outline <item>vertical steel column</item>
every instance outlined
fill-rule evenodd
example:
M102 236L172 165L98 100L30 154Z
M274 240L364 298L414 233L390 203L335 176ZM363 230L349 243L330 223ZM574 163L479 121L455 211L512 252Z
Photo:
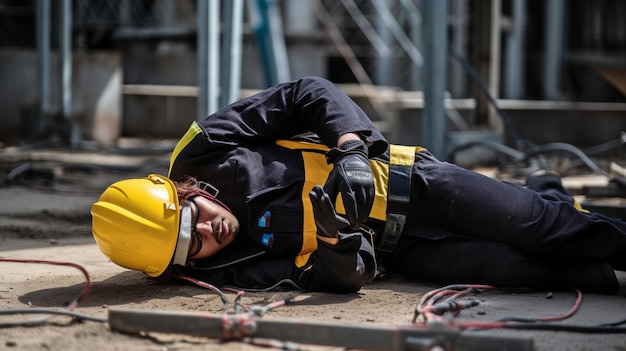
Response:
M218 84L219 80L218 74L219 62L219 8L220 2L217 0L198 0L197 48L198 52L198 93L197 116L198 121L202 120L211 113L217 111L218 105L219 88Z
M275 84L291 80L289 61L284 37L284 33L282 23L282 17L278 0L264 0L266 7L266 15L267 25L269 29L268 38L270 43L271 53L274 65L276 68Z
M525 46L526 12L526 0L512 0L512 25L506 43L507 52L506 53L506 65L505 72L506 76L504 89L506 98L511 99L522 99L525 78L524 60Z
M402 5L408 13L411 25L409 33L411 41L417 52L423 52L423 22L421 13L413 1L409 0L401 0ZM415 63L411 66L410 81L407 85L407 89L415 91L423 91L423 82L422 78L424 62L423 56L420 64Z
M447 0L423 0L424 36L424 107L422 119L422 144L430 150L436 157L445 158L446 148L445 150L446 129L445 116L443 103L446 83L447 43Z
M497 100L500 96L500 83L501 79L500 74L501 43L502 31L502 0L491 0L490 31L490 45L489 56L490 54L489 65L488 86L492 96ZM489 126L499 133L503 133L504 128L501 120L495 112L494 107L489 107L488 112Z
M270 86L290 80L290 70L284 38L280 8L277 0L248 0L252 26L255 33L263 61L266 78L266 85Z
M178 0L162 0L161 2L163 17L163 22L169 29L176 24L177 14L176 8Z
M394 79L395 77L393 68L398 66L398 61L394 61L395 59L393 54L389 55L381 56L375 56L374 61L373 71L371 75L374 84L386 86L391 86L398 85L398 81ZM373 16L373 25L383 42L387 43L389 45L395 41L391 30L385 21L384 14L377 9L382 7L386 8L394 4L388 0L372 0L372 8L368 10L368 14L376 14Z
M239 98L241 79L242 45L243 9L243 0L232 0L227 2L224 8L224 14L225 30L223 34L223 48L220 63L221 67L220 72L225 74L220 74L220 82L221 92L219 101L221 107L225 106L235 101Z
M50 51L50 0L41 0L36 2L36 8L37 26L36 30L37 50L37 67L38 89L38 109L37 124L34 129L36 132L41 133L46 129L46 116L49 112L50 106L49 101L50 69L49 71Z
M72 116L72 24L72 15L71 0L61 0L60 5L60 21L59 36L60 40L59 45L60 81L60 103L62 116L67 123L69 130L69 144L76 147L80 141L80 128Z
M466 0L452 0L451 3L453 11L452 17L453 15L451 42L452 49L462 57L467 58L467 42L468 44L467 33L469 30L467 23L468 22L469 2ZM467 75L461 63L457 61L452 61L450 68L451 85L450 90L453 97L459 98L468 95L467 82Z
M558 99L560 96L560 87L559 83L562 75L562 61L564 46L564 26L565 2L562 0L551 0L545 2L546 10L544 21L546 25L545 52L544 60L544 93L546 99Z
M316 20L314 11L311 11L311 6L315 6L308 0L290 0L284 2L285 10L285 32L292 33L301 33L306 34L316 30Z

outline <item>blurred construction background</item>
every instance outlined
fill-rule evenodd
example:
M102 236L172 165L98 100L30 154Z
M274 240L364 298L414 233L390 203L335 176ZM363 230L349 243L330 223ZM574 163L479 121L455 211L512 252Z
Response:
M626 121L626 13L625 0L578 1L554 0L102 0L0 0L0 141L3 148L59 143L71 148L110 148L129 138L177 140L192 121L200 119L235 100L277 83L311 75L325 77L338 84L369 113L391 142L426 146L441 159L450 159L457 148L487 141L515 148L558 142L588 148L603 145L622 146ZM467 164L489 160L488 152L468 153Z

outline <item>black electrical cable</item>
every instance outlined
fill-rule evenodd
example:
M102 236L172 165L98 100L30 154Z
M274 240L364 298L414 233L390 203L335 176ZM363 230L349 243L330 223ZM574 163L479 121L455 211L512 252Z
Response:
M484 147L490 149L499 153L507 156L516 161L522 161L528 158L525 153L518 150L496 142L485 140L477 140L462 144L454 148L450 153L448 159L453 161L456 154L461 151L475 147Z
M475 147L484 147L507 156L512 159L512 162L528 162L535 160L545 162L536 157L552 153L565 152L575 156L587 167L593 172L606 177L617 182L621 185L626 185L626 180L619 177L613 176L603 169L594 161L588 157L586 152L571 144L559 142L545 144L532 147L527 153L522 152L502 144L490 141L483 140L469 142L458 146L452 150L448 159L454 161L455 154L460 151ZM612 144L616 146L617 142L610 142L603 145Z
M472 321L457 323L450 322L449 326L456 329L465 330L513 329L524 330L561 331L583 333L594 333L613 334L626 333L626 327L617 327L626 323L626 319L613 322L591 325L551 324L545 322L561 321L569 318L577 312L582 302L582 291L575 289L577 297L575 303L569 311L558 316L535 318L507 317L492 321ZM462 309L478 305L478 301L474 300L464 301L456 301L457 298L470 294L478 294L486 290L494 290L499 288L486 285L471 285L455 284L433 290L423 295L416 307L413 323L416 323L417 316L421 315L425 318L424 323L442 319L443 314L451 313L456 314Z
M495 98L491 94L488 88L474 69L464 57L454 50L450 50L450 56L457 60L464 68L469 75L486 97L501 118L506 131L517 149L523 149L526 147L531 146L527 140L521 138L520 134L519 134L511 121L510 117L500 108Z
M504 154L517 161L525 161L545 153L557 151L565 151L573 154L577 157L588 167L594 172L607 177L621 185L626 186L626 180L619 177L613 177L600 167L586 155L589 154L595 154L608 151L614 148L620 147L626 144L626 134L622 132L620 138L594 147L589 148L584 151L572 145L565 143L553 143L537 146L527 140L522 138L515 128L510 118L505 111L500 108L496 100L491 94L488 88L478 74L466 59L456 51L450 50L449 55L460 63L488 100L500 117L507 133L512 140L517 149L512 149L486 141L471 142L466 145L462 145L454 149L450 154L448 159L453 160L455 155L458 151L477 146L485 146ZM529 150L525 158L520 156L524 153L518 150ZM541 159L537 162L544 163Z
M92 316L76 312L69 310L60 310L45 308L26 308L24 309L14 309L0 310L0 315L32 314L60 315L64 316L68 316L78 320L92 321L97 322L101 322L105 323L109 320L105 317L100 317ZM1 327L14 326L23 326L28 323L29 326L31 321L27 321L23 322L4 323L0 324Z
M195 278L185 275L179 272L173 277L178 279L186 281L207 289L219 296L223 304L221 312L226 313L229 307L230 303L228 299L224 293L217 287L213 285Z
M244 290L248 292L266 292L271 291L279 287L284 287L284 286L293 288L297 290L303 291L307 291L307 290L297 284L297 283L290 279L283 279L271 286L266 288L256 288L258 289L246 288L244 289L239 287L231 286L225 286L227 287L239 289Z
M626 143L626 133L622 131L620 137L620 138L603 143L598 145L585 148L582 151L587 155L593 155L607 152L614 149L624 146Z
M278 287L287 285L298 290L305 291L302 287L298 286L292 279L284 279L267 288L261 289L245 289L238 287L227 285L225 285L220 288L214 285L192 277L175 268L175 273L173 277L182 280L189 282L193 284L209 290L219 296L223 304L221 311L221 313L225 313L229 310L230 302L222 290L231 291L236 293L236 297L234 302L234 306L236 313L239 313L241 309L241 305L240 300L244 293L245 292L265 292L270 291ZM265 306L268 310L285 304L294 297L291 297ZM258 308L256 312L258 314Z
M601 168L578 148L570 144L558 142L556 143L551 143L533 147L528 153L528 157L532 157L539 154L543 154L551 152L567 152L572 154L579 158L583 163L593 171L597 173L605 176L611 179L611 175Z
M615 327L600 325L585 326L562 324L554 324L534 323L530 324L524 323L519 323L517 324L505 324L500 328L505 329L532 330L551 331L560 331L581 333L614 334L626 333L626 328Z
M72 312L87 296L91 288L91 280L89 275L85 268L75 263L69 262L53 261L49 260L17 259L0 257L0 262L25 263L46 264L70 267L78 269L82 273L85 278L85 285L79 295L70 302L64 311L53 309L16 309L0 310L0 315L35 314L46 314L46 316L39 318L16 322L6 322L0 323L0 328L10 327L39 325L45 322L55 315L63 314L71 316L78 319L94 320L99 322L106 321L96 317L90 317L78 313Z
M612 322L599 324L598 326L612 326L610 327L626 324L626 319L623 319L618 321Z

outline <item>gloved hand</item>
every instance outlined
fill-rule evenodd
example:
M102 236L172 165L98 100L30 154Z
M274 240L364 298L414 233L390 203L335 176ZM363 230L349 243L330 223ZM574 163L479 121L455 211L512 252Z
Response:
M361 225L368 217L372 208L375 194L373 174L368 159L368 148L362 140L350 140L341 144L338 148L334 148L328 151L326 155L327 161L334 164L334 168L330 173L324 186L324 190L329 196L332 202L335 203L338 193L341 192L343 202L346 212L346 216L350 224L353 229L358 229Z
M309 194L312 203L314 218L317 228L317 234L324 237L335 238L338 236L338 231L349 226L349 224L347 220L336 213L332 202L329 195L325 193L322 187L318 185L316 185Z

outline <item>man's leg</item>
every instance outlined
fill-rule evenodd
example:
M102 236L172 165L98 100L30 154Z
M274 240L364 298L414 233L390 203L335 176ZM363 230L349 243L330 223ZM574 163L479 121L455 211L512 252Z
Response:
M549 200L532 190L517 185L496 180L451 164L439 161L427 153L418 153L415 166L411 208L409 230L419 234L419 226L425 224L442 227L449 232L486 240L509 243L529 255L555 259L579 260L585 258L610 262L617 269L626 269L626 224L620 220L593 213L582 213L576 209L571 201L562 201L557 198Z
M570 192L566 190L561 181L560 176L552 173L545 173L547 174L535 175L530 175L526 181L526 187L538 193L545 199L555 201L563 201L574 204L574 199Z
M416 278L443 284L485 284L500 287L525 287L539 289L562 289L577 288L592 293L615 294L618 290L618 283L612 267L607 262L593 261L572 261L537 259L526 256L510 245L469 238L458 238L438 240L431 240L407 236L402 238L393 254L383 257L382 265L388 270Z

